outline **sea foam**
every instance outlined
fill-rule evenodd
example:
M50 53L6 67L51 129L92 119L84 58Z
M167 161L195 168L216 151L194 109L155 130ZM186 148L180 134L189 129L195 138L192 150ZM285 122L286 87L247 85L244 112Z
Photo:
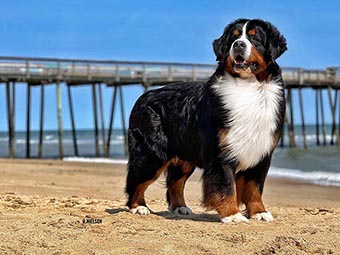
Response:
M313 171L302 171L297 169L281 168L276 167L272 166L269 171L268 176L272 178L284 179L288 179L300 181L319 185L324 186L335 186L340 187L340 173L331 172ZM76 162L99 163L118 164L122 164L126 165L128 161L127 159L118 159L98 158L76 157L67 157L62 160L67 161Z

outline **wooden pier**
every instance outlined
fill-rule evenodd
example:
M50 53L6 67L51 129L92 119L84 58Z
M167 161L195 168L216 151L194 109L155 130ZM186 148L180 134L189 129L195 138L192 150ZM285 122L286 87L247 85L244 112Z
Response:
M139 84L146 89L152 86L166 85L174 82L185 81L203 81L209 79L217 66L206 64L180 63L148 62L67 59L12 57L0 57L0 85L4 85L6 89L6 108L7 116L0 116L0 121L7 121L9 141L8 145L10 157L15 157L15 115L16 83L27 83L26 139L26 157L31 158L30 140L31 130L31 90L33 86L39 86L41 91L40 96L40 115L38 157L43 156L45 85L55 85L56 106L58 123L59 155L60 159L64 157L63 142L63 127L61 86L66 86L69 105L74 153L75 156L80 156L77 143L77 134L72 97L72 88L82 85L92 86L92 96L94 127L95 151L93 156L108 156L110 151L110 145L113 129L117 97L119 97L122 121L123 134L127 142L126 125L124 106L124 98L122 86ZM332 125L330 145L340 144L340 98L339 94L340 84L339 67L331 67L324 70L308 70L300 68L283 68L283 78L286 85L287 104L286 123L284 132L287 132L289 138L288 145L296 148L295 133L295 121L300 117L303 140L303 147L307 149L305 125L305 111L302 90L306 88L312 88L315 93L315 123L316 145L326 145L326 138L324 105L323 101L328 99L332 118ZM112 87L112 103L109 122L107 128L105 125L102 92L102 86ZM292 95L297 92L301 116L294 116ZM328 98L323 98L323 93L326 89ZM285 141L281 140L281 146L285 146ZM103 143L100 149L100 139ZM104 131L108 129L108 134Z

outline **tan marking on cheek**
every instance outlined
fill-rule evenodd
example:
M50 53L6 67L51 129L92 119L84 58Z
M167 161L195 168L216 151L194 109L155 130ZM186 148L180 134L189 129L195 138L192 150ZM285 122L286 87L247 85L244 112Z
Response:
M229 74L234 75L239 75L234 71L233 64L233 60L231 56L229 55L226 60L225 67L225 69Z
M265 70L267 68L267 64L265 59L263 55L258 52L255 47L252 46L251 48L251 52L249 58L248 57L248 62L257 62L259 65L257 73L258 72Z
M261 82L267 80L268 76L269 78L269 74L266 70L266 69L268 65L264 56L257 51L255 47L252 46L251 49L251 53L248 59L248 62L257 62L258 66L256 70L251 72L253 73L252 74L256 75L257 80Z

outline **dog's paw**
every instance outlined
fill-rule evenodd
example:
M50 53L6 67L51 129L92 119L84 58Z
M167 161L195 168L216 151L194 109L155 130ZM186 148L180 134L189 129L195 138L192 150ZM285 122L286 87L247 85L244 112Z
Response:
M150 214L150 210L145 206L137 206L137 207L130 210L131 213L134 214L146 215Z
M221 222L226 223L232 223L230 222L240 223L242 222L249 223L249 221L246 217L242 215L243 214L239 212L235 214L227 217L221 218Z
M274 219L270 212L266 211L267 212L258 213L252 216L251 218L258 221L273 222Z
M244 203L243 203L239 205L239 210L243 216L247 217L248 213L248 212Z
M188 215L192 214L192 210L189 207L185 206L182 206L178 207L173 210L170 207L169 210L170 211L176 214L184 215Z

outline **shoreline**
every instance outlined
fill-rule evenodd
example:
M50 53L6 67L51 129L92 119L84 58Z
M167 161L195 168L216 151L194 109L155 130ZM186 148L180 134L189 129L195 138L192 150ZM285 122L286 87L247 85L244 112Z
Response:
M124 161L117 163L108 162L104 163L100 162L84 162L56 160L24 159L0 159L0 171L2 178L0 181L0 193L5 191L5 186L10 190L12 186L19 192L29 190L29 185L25 185L21 184L21 174L28 176L31 174L35 182L40 182L44 183L48 177L48 183L40 185L36 183L30 187L32 189L31 193L36 192L37 195L44 194L43 190L47 190L49 186L58 186L56 183L61 175L68 175L71 179L64 186L74 185L74 188L83 189L82 192L86 191L83 186L79 186L71 182L75 178L71 178L77 173L81 179L86 179L87 176L98 175L97 177L108 178L116 178L120 180L121 190L120 194L124 195L124 188L126 172L126 165ZM306 204L301 200L305 199L312 204L333 202L340 208L340 198L334 194L340 194L340 187L320 185L306 181L287 178L279 178L269 176L266 180L264 190L264 200L269 199L270 201L275 200L274 193L280 197L280 201L289 201L287 204L294 204L294 200L299 200L300 203ZM195 191L200 191L200 187L201 183L200 178L202 171L198 170L189 178L188 182L196 184ZM10 175L13 179L9 181L12 183L18 182L17 185L11 185L4 183L3 179L14 170L20 170L17 174L11 173ZM155 185L165 190L165 186L158 184L164 182L164 174L151 186ZM90 178L91 186L98 186L98 188L110 189L109 185L103 187ZM100 198L111 199L106 192L100 192ZM38 166L36 170L29 170L30 168ZM299 188L299 193L296 193L296 188ZM4 171L5 166L10 170ZM273 202L278 204L278 201Z

